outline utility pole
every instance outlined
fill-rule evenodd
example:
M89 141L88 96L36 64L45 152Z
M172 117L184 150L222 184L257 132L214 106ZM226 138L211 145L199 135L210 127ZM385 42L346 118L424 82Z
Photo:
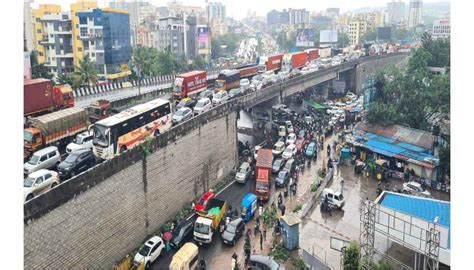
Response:
M184 40L183 38L184 46L184 55L187 60L187 43L186 26L186 14L187 13L183 12L183 34Z

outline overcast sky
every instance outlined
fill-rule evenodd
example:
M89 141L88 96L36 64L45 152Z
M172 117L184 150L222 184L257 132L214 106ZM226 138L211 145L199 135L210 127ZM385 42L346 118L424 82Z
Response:
M227 16L233 17L239 19L243 19L246 15L248 10L257 11L257 16L265 16L267 12L273 9L280 10L287 8L305 8L310 11L321 11L327 8L332 7L340 8L341 12L344 12L365 7L386 7L388 0L284 0L221 0L215 2L221 2L227 6ZM39 4L61 4L64 11L69 9L69 5L76 2L76 0L34 0L33 7L35 7ZM203 0L179 0L185 5L195 5L205 7L207 1ZM147 0L156 6L166 6L169 0ZM98 0L99 7L107 6L110 1L108 0ZM422 2L450 2L447 0L425 0ZM408 6L409 0L404 1Z

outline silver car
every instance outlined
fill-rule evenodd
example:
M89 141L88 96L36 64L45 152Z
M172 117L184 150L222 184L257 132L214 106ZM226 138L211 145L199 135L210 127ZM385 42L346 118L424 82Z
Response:
M243 162L237 171L235 178L235 181L241 183L245 183L249 177L251 172L251 167L249 163L247 162Z
M36 151L31 157L28 162L24 163L24 174L25 176L41 169L49 169L55 167L59 165L61 161L59 152L57 147L53 146L50 146L43 149Z
M30 174L24 181L24 202L28 201L37 196L49 190L59 184L59 180L58 173L46 169L42 169L37 171Z
M192 118L193 116L193 112L190 108L186 107L182 107L173 114L172 121L173 124L177 124L183 122Z

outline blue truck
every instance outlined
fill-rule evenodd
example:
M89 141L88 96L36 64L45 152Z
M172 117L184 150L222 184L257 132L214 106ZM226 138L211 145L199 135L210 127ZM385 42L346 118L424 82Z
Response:
M257 209L257 196L251 193L247 193L242 200L241 211L241 216L244 221L247 222L253 218Z

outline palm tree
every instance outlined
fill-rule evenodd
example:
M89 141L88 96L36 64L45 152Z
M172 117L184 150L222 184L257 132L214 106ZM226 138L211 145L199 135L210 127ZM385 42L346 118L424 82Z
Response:
M75 66L75 71L74 73L77 77L78 81L80 85L86 83L90 86L94 84L98 81L98 75L97 77L98 72L95 68L94 63L90 59L89 55L87 53L84 58L79 62L79 66Z

